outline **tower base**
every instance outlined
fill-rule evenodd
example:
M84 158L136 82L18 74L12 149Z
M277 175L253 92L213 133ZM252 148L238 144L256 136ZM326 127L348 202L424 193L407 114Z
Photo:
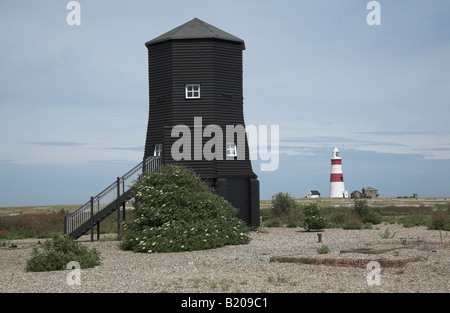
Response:
M245 221L248 225L256 228L260 226L260 196L259 181L254 178L230 177L232 178L218 178L211 181L211 185L219 195L232 204L236 208L238 209L238 213L237 217Z

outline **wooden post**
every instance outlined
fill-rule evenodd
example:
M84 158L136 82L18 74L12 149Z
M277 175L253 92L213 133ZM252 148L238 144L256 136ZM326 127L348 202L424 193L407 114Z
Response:
M116 204L117 214L117 233L119 236L120 232L120 179L121 178L117 177L117 200Z
M122 216L123 214L122 218L124 222L125 220L125 201L123 204L123 211ZM125 178L122 182L122 192L125 193Z
M91 229L91 241L93 241L93 239L94 233L93 235L94 227L93 220L94 204L93 198L92 196L90 201L91 211L90 223Z
M100 238L100 222L98 222L97 225L97 242Z

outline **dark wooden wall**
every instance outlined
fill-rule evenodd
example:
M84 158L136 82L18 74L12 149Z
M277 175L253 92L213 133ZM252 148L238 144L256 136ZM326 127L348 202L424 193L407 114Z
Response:
M198 174L205 177L240 176L249 176L256 177L252 170L249 156L247 140L245 140L245 151L238 151L240 155L245 154L244 160L226 160L226 125L245 125L243 109L242 43L213 39L194 39L192 40L174 40L161 42L148 46L149 54L149 75L150 105L145 153L144 158L152 155L155 144L163 143L164 163L173 163L170 151L171 146L179 138L171 138L171 130L173 126L181 124L190 126L192 138L194 134L193 125L195 117L202 117L202 123L203 127L214 123L223 129L223 160L205 161L195 161L190 166L199 169ZM185 99L185 84L199 83L201 95L200 99ZM192 160L194 160L194 143L192 139ZM207 137L203 139L203 144L211 139Z
M243 160L236 157L232 160L226 160L226 125L245 125L243 110L243 96L242 43L212 38L169 40L147 45L148 53L150 106L144 159L153 155L155 144L163 144L163 164L180 164L192 169L221 195L239 209L239 217L248 223L257 226L259 225L259 183L251 165L246 137L244 151L238 151L238 156L244 154ZM203 128L211 124L221 127L223 134L223 160L194 160L194 117L202 117ZM171 137L172 128L179 124L188 126L191 131L191 160L174 161L171 154L171 147L179 138ZM185 84L200 84L200 99L185 99ZM211 138L202 138L202 148Z

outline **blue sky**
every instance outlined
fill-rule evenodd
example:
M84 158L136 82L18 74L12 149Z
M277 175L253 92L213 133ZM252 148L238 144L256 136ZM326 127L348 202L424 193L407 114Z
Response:
M81 0L81 26L69 26L66 21L68 1L54 0L36 1L6 0L0 3L0 206L67 204L83 204L142 160L145 141L148 113L148 83L146 42L196 17L245 40L244 63L244 108L246 124L280 126L280 156L278 170L270 172L260 172L260 160L253 161L254 170L259 175L262 200L280 191L304 198L308 189L318 189L324 196L328 196L331 151L334 145L342 151L345 186L349 192L369 186L378 188L381 196L392 197L417 193L421 196L450 196L450 102L450 1L381 0L381 26L369 26L366 21L368 0L335 1L331 0L245 0L93 1Z

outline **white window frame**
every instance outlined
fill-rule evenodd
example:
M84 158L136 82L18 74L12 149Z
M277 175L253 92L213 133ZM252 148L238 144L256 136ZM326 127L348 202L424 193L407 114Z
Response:
M154 149L154 156L157 157L161 157L162 151L162 144L155 144Z
M185 87L185 95L186 99L196 99L200 98L200 84L186 84ZM196 89L198 90L195 90Z
M234 143L227 143L226 146L226 156L229 157L237 157L237 151L236 144Z

